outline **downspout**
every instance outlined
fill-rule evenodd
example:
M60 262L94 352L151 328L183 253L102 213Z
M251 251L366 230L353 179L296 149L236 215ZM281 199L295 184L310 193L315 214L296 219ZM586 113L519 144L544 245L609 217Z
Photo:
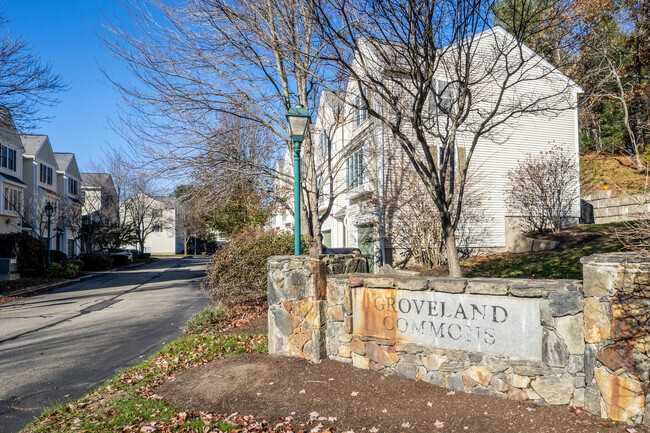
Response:
M381 121L380 138L379 142L380 146L380 151L378 163L377 197L378 217L378 229L379 239L380 261L380 266L384 266L386 264L385 245L384 215L383 217L384 207L383 208L384 187L385 160L384 151L384 125ZM378 271L377 266L375 268L375 274Z

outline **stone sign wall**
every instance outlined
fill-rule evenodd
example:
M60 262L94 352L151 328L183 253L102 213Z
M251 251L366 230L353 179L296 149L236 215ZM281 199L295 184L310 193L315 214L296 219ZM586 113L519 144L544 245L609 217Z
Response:
M645 405L649 371L650 332L647 325L650 315L650 262L635 261L626 256L608 255L585 258L585 281L565 280L478 279L384 276L361 274L336 275L324 258L294 257L273 257L269 261L269 351L274 354L303 357L316 362L327 357L384 373L401 375L458 391L492 395L545 404L571 404L607 418L640 422L648 419Z

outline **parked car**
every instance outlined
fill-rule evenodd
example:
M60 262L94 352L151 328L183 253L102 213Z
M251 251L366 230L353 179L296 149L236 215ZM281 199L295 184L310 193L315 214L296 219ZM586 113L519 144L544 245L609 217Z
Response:
M131 252L131 251L121 248L109 248L111 249L106 249L102 251L104 252L111 256L123 256L127 257L129 263L133 261L133 256Z

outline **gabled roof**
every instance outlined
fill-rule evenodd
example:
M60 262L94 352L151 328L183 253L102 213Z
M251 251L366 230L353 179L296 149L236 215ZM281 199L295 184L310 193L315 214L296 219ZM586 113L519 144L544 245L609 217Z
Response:
M109 173L96 173L82 172L81 175L82 184L82 188L95 188L110 187L113 189L115 189L112 177Z
M494 26L467 38L476 41L489 36L498 35L505 37L510 42L521 45L522 49L532 60L550 71L564 81L578 93L582 93L583 89L576 83L544 59L538 54L524 44L520 42L506 30L500 26ZM375 58L375 62L382 63L388 59L391 67L400 66L404 66L403 60L401 63L399 53L395 52L395 47L403 44L399 43L383 41L375 38L364 38L365 40L360 40L359 46L367 46L372 49L372 54L378 56L377 49L381 50L381 56L382 60ZM441 50L448 50L460 42L455 43L441 48Z
M35 155L40 149L48 138L47 135L39 135L25 134L21 134L20 137L25 150L25 154L30 155Z
M10 113L9 110L0 108L0 141L3 144L8 144L13 147L20 149L25 149L21 141Z
M58 167L58 169L63 171L67 170L67 169L71 162L74 158L74 154L72 153L64 153L54 152L54 154Z

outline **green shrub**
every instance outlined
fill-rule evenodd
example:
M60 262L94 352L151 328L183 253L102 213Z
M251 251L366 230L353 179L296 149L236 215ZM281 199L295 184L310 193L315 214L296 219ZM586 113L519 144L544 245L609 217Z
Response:
M64 252L57 250L52 249L51 251L50 249L50 263L64 263L68 260L67 256Z
M114 263L112 257L107 254L100 252L96 251L79 255L78 257L84 264L83 270L88 271L101 271L111 269L114 267Z
M204 289L208 291L214 304L223 303L233 305L244 301L248 298L258 298L266 295L267 285L267 257L275 255L285 255L293 253L294 245L294 239L293 234L274 231L262 231L249 229L235 236L215 253L207 269L207 275Z
M67 264L68 263L71 263L77 266L79 269L80 270L84 269L84 264L83 260L77 259L73 259L75 260L68 260Z
M113 260L114 266L125 266L129 264L130 262L128 257L124 255L114 255L112 256L111 256Z
M77 277L79 272L79 267L73 263L68 262L66 263L51 263L50 271L50 275L57 278L67 278L71 279Z
M222 323L227 319L228 313L228 308L224 306L219 306L215 307L210 307L202 311L190 319L186 324L184 328L184 334L187 335L199 334L214 329L216 325Z
M20 233L0 234L0 257L17 259L19 272L22 277L30 277L41 276L45 274L45 259L46 249L43 243L38 239L25 232Z

